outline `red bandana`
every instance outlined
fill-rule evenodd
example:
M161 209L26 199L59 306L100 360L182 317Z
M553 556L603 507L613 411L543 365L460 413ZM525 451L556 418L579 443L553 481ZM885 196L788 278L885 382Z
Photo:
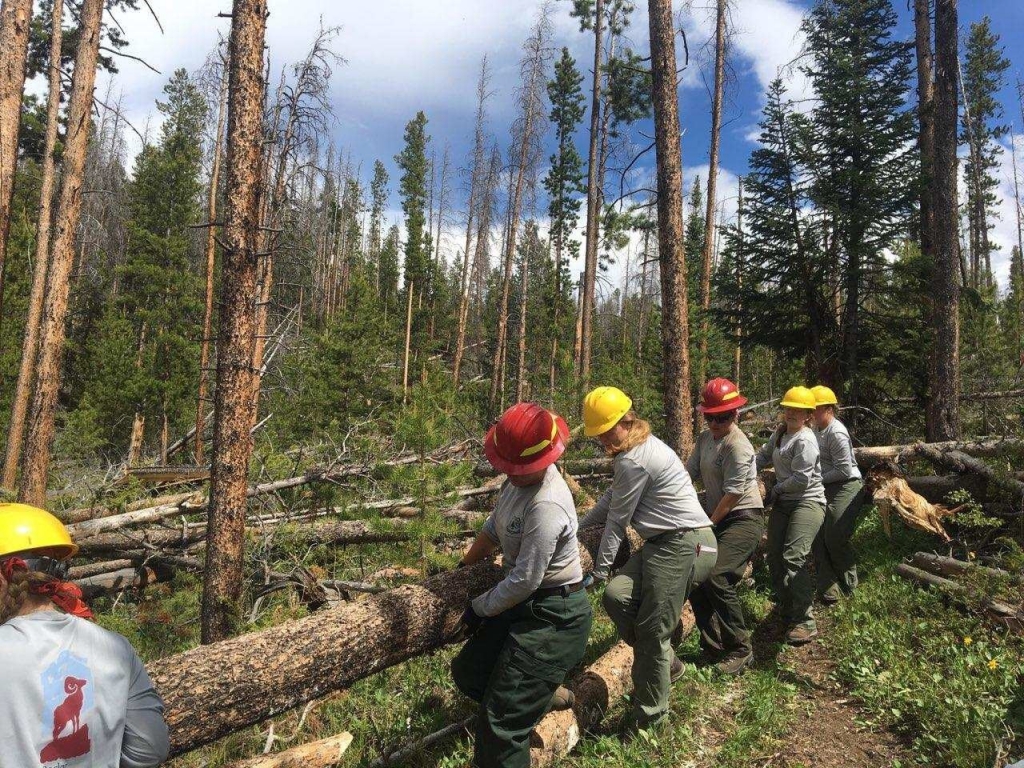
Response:
M31 593L45 596L51 599L54 604L66 613L89 620L93 620L93 613L83 600L83 594L79 587L72 583L57 580L53 580L40 584L32 584L29 589ZM10 582L15 571L27 571L28 567L24 560L12 556L3 562L2 573L5 580Z

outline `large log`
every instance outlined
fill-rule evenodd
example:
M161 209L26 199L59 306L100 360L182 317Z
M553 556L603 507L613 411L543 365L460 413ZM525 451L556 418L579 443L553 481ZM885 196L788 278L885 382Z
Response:
M961 602L968 602L970 598L970 592L964 585L952 580L932 574L901 562L896 567L896 573L903 578L915 582L920 585L933 587ZM984 597L983 602L984 608L991 618L1014 632L1020 633L1024 628L1024 618L1018 609L1003 602Z
M187 514L192 514L205 510L207 502L204 496L190 497L180 502L140 509L119 514L91 519L76 523L67 526L68 533L76 540L136 525L160 521L168 517Z
M89 558L110 556L117 557L128 551L149 550L182 549L205 540L205 528L197 529L156 528L152 529L114 531L86 538L76 542L80 548L78 555L84 558Z
M115 571L91 576L76 580L76 583L82 591L84 596L87 600L107 592L120 591L132 589L140 589L159 580L161 576L153 569L148 567L138 568L130 567Z
M998 472L981 461L962 450L954 449L941 450L932 445L921 444L918 448L919 454L934 464L962 474L970 473L984 478L992 485L1008 492L1012 495L1015 502L1019 503L1024 500L1024 483L1007 473Z
M180 493L156 497L148 497L126 504L123 508L119 505L92 504L91 506L53 512L65 524L79 523L88 520L122 514L148 508L177 504L191 500L199 501L205 497L198 490Z
M568 754L576 745L584 732L592 730L618 701L632 689L631 673L634 652L631 647L620 641L603 655L570 685L575 695L575 703L572 710L549 712L536 727L530 737L531 753L531 768L549 765ZM688 602L681 617L682 635L687 634L696 624Z
M279 753L265 755L228 764L227 768L330 768L336 765L351 744L353 737L348 731L317 741L300 745Z
M999 568L992 568L933 553L917 552L912 556L912 562L915 567L943 576L956 576L971 573L978 573L991 578L1010 579L1020 580L1007 571Z
M408 585L274 627L207 645L150 663L149 672L165 702L173 755L185 752L335 690L342 689L370 675L450 642L467 600L494 586L502 577L501 569L493 562L488 562L431 577L419 585ZM603 531L598 526L580 532L582 560L585 571L593 566L588 548L597 548ZM632 535L619 552L619 563L641 542Z

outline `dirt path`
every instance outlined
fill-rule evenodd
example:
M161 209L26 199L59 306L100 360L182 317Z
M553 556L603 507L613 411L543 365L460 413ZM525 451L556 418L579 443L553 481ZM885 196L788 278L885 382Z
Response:
M887 768L897 762L910 763L907 749L895 734L881 728L872 728L864 724L868 718L850 698L848 692L833 677L835 666L820 641L798 648L787 648L782 659L792 669L798 688L794 720L784 740L786 745L764 765L779 768ZM827 634L827 621L819 620L819 630Z

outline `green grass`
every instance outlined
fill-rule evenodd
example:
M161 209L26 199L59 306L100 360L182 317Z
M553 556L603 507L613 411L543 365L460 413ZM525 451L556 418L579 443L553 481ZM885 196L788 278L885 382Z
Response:
M831 631L825 639L841 675L875 718L905 735L922 764L968 768L992 766L998 753L1024 732L1020 678L1023 671L1021 638L1003 632L941 596L893 576L892 565L913 550L934 548L934 542L900 532L892 542L886 538L876 517L870 514L858 533L857 542L862 553L861 584L854 596L833 609Z

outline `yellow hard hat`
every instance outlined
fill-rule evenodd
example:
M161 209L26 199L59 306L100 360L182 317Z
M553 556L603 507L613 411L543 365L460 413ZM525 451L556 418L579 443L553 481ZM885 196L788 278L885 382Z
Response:
M67 559L77 554L78 548L73 542L63 523L50 513L34 506L18 503L1 503L0 508L0 558L11 554L41 550L48 550L47 555L61 560Z
M811 389L815 399L816 406L827 405L839 405L834 391L830 388L823 385L817 385Z
M593 437L605 433L617 424L632 408L632 400L618 388L607 386L601 386L588 393L584 399L583 408L584 430L586 436Z
M803 385L799 385L791 388L786 392L781 402L781 406L795 408L799 409L814 410L816 406L815 396L812 390Z

